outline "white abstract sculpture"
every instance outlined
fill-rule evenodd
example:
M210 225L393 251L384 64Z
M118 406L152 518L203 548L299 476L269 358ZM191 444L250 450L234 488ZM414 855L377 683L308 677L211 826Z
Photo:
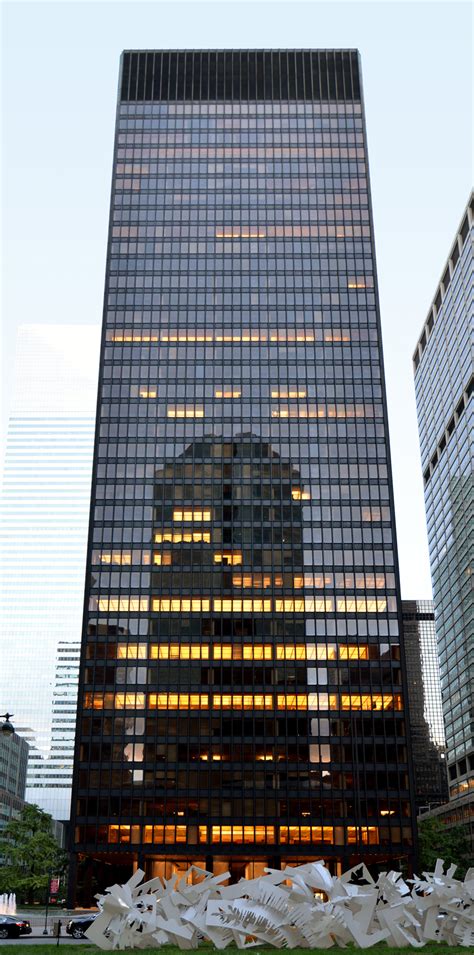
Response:
M350 944L366 949L384 940L390 945L421 947L429 940L474 948L474 869L470 869L463 882L454 878L455 865L444 872L444 862L438 859L434 872L406 881L396 872L381 873L375 881L362 863L339 877L333 877L322 861L279 870L266 869L266 875L250 880L242 879L236 884L222 885L229 877L229 872L216 876L193 865L184 873L163 881L158 877L141 884L144 873L139 869L124 886L114 885L97 897L100 913L86 933L89 939L105 950L158 947L171 943L183 950L196 949L203 940L209 940L219 950L233 944L242 949L265 943L278 948L328 948ZM189 885L186 878L194 873L202 877L200 882Z

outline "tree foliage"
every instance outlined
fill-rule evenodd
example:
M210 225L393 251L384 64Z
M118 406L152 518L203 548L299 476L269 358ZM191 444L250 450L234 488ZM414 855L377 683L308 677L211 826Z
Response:
M23 902L44 901L50 876L60 876L66 871L68 856L58 845L52 833L52 817L35 805L25 804L18 819L12 819L2 831L0 841L0 856L2 863L0 870L0 893L16 893L18 900Z
M447 826L436 817L418 822L419 855L419 872L433 870L438 858L442 858L447 865L454 863L457 867L455 877L463 878L468 868L474 864L465 827L458 825L451 827Z

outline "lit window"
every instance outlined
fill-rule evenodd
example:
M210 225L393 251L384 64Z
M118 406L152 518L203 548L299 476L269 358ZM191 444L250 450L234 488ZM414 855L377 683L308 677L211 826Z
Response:
M216 238L233 239L249 239L266 238L267 234L265 231L245 229L233 228L232 231L224 231L220 230L216 231Z
M269 599L247 598L242 599L238 598L220 599L222 598L213 598L213 610L216 612L245 612L264 613L271 612L273 602Z
M305 419L320 418L339 418L343 419L357 417L357 418L374 417L373 408L369 405L312 405L281 406L272 410L270 415L274 418L301 418Z
M173 513L173 521L192 522L196 522L211 521L211 510L175 510Z
M240 390L215 390L215 398L221 399L225 399L240 398L242 394Z
M197 710L209 708L209 698L207 694L168 693L150 693L148 699L148 704L151 709L176 710L187 710L192 709Z
M156 388L152 388L140 387L139 390L139 397L143 399L153 399L157 397L157 392Z
M244 589L249 588L265 589L270 588L273 584L276 586L283 586L283 581L281 577L273 577L270 574L266 575L259 573L248 573L250 574L238 575L233 575L232 580L233 586Z
M146 697L144 693L115 693L115 709L144 709L146 705Z
M152 610L155 612L209 612L211 603L210 598L152 598Z
M310 493L299 488L292 488L291 492L293 500L310 500Z
M116 825L112 824L107 827L108 838L107 841L112 844L122 843L123 844L139 844L141 840L141 828L138 824L133 826L127 825Z
M387 600L384 598L369 597L365 598L346 597L344 598L337 598L336 603L336 608L337 612L344 613L352 612L353 613L370 613L385 612L387 609Z
M148 648L147 644L127 644L118 644L116 653L117 659L147 659L148 653Z
M154 552L153 557L153 564L156 566L168 566L172 564L172 554L169 552L160 553Z
M275 827L262 825L250 826L228 825L230 826L211 826L211 839L212 843L262 843L273 844L275 840ZM207 839L207 827L200 827L206 834L205 838Z
M226 551L222 552L213 554L214 563L220 563L231 566L232 565L238 565L242 563L242 553L237 551Z
M163 644L161 645L150 645L150 659L190 660L191 659L209 659L209 645L190 645L183 644L167 645Z
M355 844L360 843L364 845L371 844L377 845L379 842L379 831L377 827L373 826L363 826L359 827L349 826L346 829L348 844Z
M288 390L283 388L279 388L271 391L271 396L274 400L275 398L294 399L303 398L307 397L307 393L306 389L298 390Z
M140 612L149 610L149 602L148 597L122 597L111 596L107 597L99 597L97 602L98 608L101 612Z
M267 660L272 659L272 653L273 649L271 645L243 645L243 660Z
M214 694L213 699L213 707L217 709L245 709L249 710L256 709L274 709L274 700L272 694Z
M204 410L202 407L182 406L177 406L173 407L169 406L167 410L167 416L174 418L204 418Z
M339 646L339 659L344 660L355 660L360 659L365 660L369 660L369 648L365 645L352 645L342 646Z
M210 543L211 539L210 532L180 532L165 531L161 532L156 532L154 536L155 543Z
M187 840L187 827L183 825L143 825L143 842L147 844L152 843L156 843L160 844L167 843L185 843Z
M281 826L279 830L280 834L280 842L288 844L303 843L325 843L332 844L334 841L334 828L330 826L295 826Z
M351 695L345 694L341 694L338 707L342 710L374 710L374 711L387 709L398 710L402 710L403 707L401 695L397 694L365 694L359 695L355 694Z

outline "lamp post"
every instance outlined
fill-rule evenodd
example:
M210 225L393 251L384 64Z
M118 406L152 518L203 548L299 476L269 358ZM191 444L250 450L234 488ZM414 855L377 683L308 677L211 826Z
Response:
M0 714L0 719L4 719L5 721L0 728L0 732L5 736L12 736L15 732L13 724L10 722L14 714L7 713L3 714Z
M52 872L48 872L47 889L46 893L45 906L45 922L43 931L42 935L48 935L47 921L48 919L48 913L50 894L50 884Z

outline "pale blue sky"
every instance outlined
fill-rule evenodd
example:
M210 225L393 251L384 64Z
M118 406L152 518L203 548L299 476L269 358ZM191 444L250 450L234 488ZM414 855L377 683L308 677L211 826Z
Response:
M16 326L26 322L99 323L101 317L119 54L123 48L357 47L361 51L375 225L403 597L429 597L430 581L411 363L410 359L470 192L472 177L472 8L468 2L308 2L175 0L171 2L25 2L13 0L2 5L3 85L4 288L3 297L5 388L3 428L8 412Z

